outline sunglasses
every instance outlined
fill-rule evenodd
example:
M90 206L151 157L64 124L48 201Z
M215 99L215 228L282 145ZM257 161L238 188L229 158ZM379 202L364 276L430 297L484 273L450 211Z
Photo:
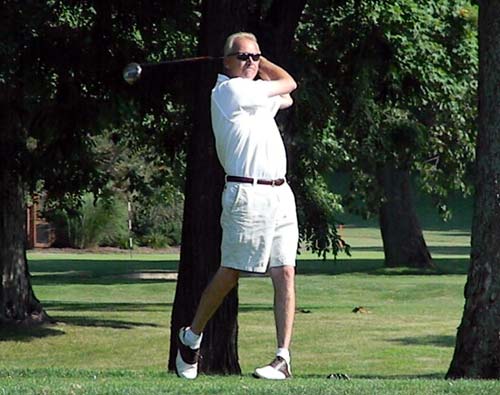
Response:
M261 56L261 54L260 53L254 54L249 53L235 52L237 53L233 53L226 55L229 56L236 56L237 59L242 61L246 61L250 58L255 62L259 61Z

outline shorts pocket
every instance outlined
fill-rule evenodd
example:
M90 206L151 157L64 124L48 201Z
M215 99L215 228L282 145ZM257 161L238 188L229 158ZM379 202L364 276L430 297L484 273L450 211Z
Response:
M242 188L242 185L238 183L232 184L226 184L225 189L223 195L222 203L223 209L227 210L231 212L237 210L246 205L246 201L244 188Z

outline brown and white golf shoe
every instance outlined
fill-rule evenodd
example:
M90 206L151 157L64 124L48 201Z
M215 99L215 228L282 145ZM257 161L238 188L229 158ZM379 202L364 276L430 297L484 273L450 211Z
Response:
M176 358L176 372L179 377L187 379L195 379L198 374L198 363L200 356L200 352L199 348L193 349L184 343L184 335L187 328L184 327L180 329L177 339L177 349L178 347Z
M254 377L259 378L273 380L281 380L288 379L292 377L290 365L286 361L285 359L277 355L274 360L270 364L260 368L257 368L253 374Z

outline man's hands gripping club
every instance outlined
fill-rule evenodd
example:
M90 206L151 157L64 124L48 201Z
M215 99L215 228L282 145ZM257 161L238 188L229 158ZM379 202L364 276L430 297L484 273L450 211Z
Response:
M258 72L261 79L270 82L268 96L274 96L279 95L284 99L280 109L288 108L293 104L293 100L289 94L297 88L297 84L291 75L285 70L279 66L273 63L261 55L260 59Z

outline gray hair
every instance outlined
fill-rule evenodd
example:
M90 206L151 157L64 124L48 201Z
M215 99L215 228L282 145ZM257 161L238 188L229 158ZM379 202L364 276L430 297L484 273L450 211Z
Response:
M224 56L226 56L232 52L234 44L235 39L246 39L250 40L254 42L258 45L256 36L254 34L247 32L236 32L238 33L231 34L226 40L224 47Z

